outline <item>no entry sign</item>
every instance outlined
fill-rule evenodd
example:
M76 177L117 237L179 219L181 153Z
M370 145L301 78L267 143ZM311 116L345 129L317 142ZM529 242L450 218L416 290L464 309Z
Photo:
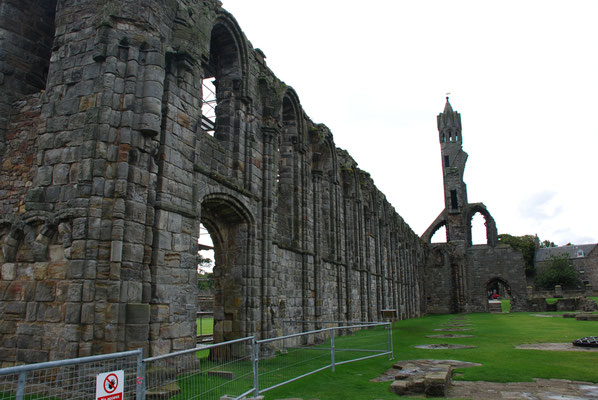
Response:
M96 384L96 400L123 400L124 374L124 370L118 370L105 373L101 373L97 375Z

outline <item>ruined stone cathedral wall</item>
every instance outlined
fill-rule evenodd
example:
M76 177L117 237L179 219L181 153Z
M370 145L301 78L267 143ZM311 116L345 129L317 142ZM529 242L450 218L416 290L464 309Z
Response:
M200 222L210 231L216 251L215 337L218 341L249 335L269 337L282 333L284 319L316 321L319 326L330 320L380 320L382 309L396 309L402 318L420 315L422 308L421 268L426 254L423 244L346 152L336 148L329 128L311 121L302 110L298 95L270 72L260 51L254 50L233 18L214 0L57 1L55 16L50 11L43 20L55 29L50 59L34 73L47 76L46 86L30 88L31 74L4 76L0 101L10 111L2 129L0 203L0 361L7 363L31 362L141 348L154 355L195 346L197 301L197 244ZM210 135L202 125L202 79L210 77L217 82L216 130ZM5 71L20 65L30 54L26 52L2 65ZM0 33L8 38L9 28L0 25ZM23 24L27 14L15 14Z

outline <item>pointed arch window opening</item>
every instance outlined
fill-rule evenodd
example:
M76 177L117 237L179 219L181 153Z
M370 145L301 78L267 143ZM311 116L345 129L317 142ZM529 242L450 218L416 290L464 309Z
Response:
M479 211L474 213L470 221L471 237L471 245L489 244L488 235L488 230L487 232L488 223L485 216Z
M202 79L202 98L201 111L202 115L201 120L201 128L211 136L214 136L216 125L216 107L217 103L216 90L216 81L213 76Z
M198 237L198 255L202 260L209 259L211 262L199 262L197 267L200 274L212 273L215 263L214 245L210 233L204 225L200 223Z
M446 224L443 224L433 233L430 239L430 243L447 243L448 241L448 236Z

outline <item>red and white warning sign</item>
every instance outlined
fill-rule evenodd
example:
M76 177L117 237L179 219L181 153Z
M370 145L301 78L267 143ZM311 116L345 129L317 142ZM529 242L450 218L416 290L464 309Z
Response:
M123 400L124 374L124 370L115 371L104 373L97 374L96 385L96 400Z

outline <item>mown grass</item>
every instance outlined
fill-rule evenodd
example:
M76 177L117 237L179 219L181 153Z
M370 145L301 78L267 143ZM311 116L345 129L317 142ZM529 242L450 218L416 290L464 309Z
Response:
M458 370L455 379L474 381L480 380L500 382L530 381L534 378L554 378L598 382L597 353L589 352L562 352L515 349L517 345L527 343L569 342L577 338L596 334L598 330L598 321L578 321L572 318L553 317L541 318L529 313L519 313L499 314L481 313L461 316L467 318L472 330L473 338L449 339L426 338L425 335L438 334L433 330L453 319L455 315L430 316L397 322L393 334L395 360L405 360L425 358L444 359L455 359L479 363L483 366ZM394 362L382 357L339 366L335 373L327 370L281 387L266 393L266 399L286 398L291 397L329 399L389 399L397 397L388 391L389 383L374 383L369 381L391 367ZM416 344L448 343L476 345L474 349L452 350L435 350L415 349Z
M457 370L455 379L475 381L480 380L503 382L530 381L534 378L556 378L598 382L597 353L571 352L561 352L515 349L517 344L531 343L568 342L580 337L594 335L598 332L598 321L577 321L571 318L552 317L548 318L535 317L533 313L481 314L431 316L396 322L393 331L393 341L395 352L395 360L403 360L423 358L446 359L456 359L481 363L482 367ZM337 366L335 373L326 370L265 393L267 399L297 397L327 399L389 399L397 397L388 391L389 383L375 383L369 381L392 366L393 362L384 357L379 357L354 363ZM473 338L451 339L425 338L426 335L441 333L434 330L454 318L467 318L473 329ZM475 345L475 349L455 350L434 350L414 349L415 344L448 343ZM204 335L212 326L212 319L203 319ZM500 301L504 312L508 312L510 301ZM261 388L268 382L262 381Z
M213 327L214 323L213 321L213 317L205 317L203 318L197 318L196 322L197 328L197 335L212 335L213 333Z

